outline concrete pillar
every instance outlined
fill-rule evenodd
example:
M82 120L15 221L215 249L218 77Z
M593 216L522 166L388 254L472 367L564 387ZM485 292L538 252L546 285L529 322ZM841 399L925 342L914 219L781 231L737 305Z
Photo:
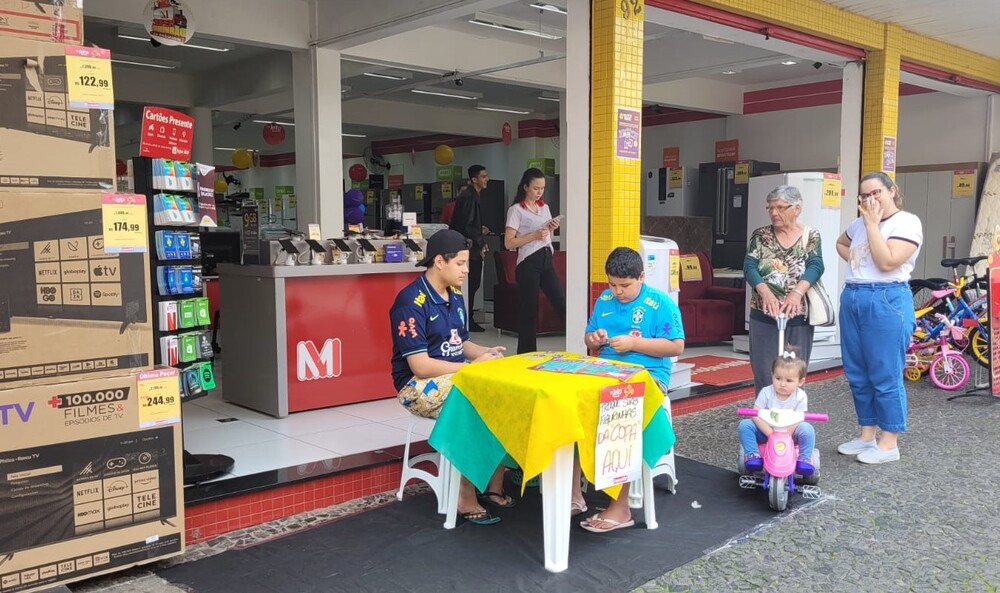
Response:
M643 55L643 36L645 12L643 0L592 0L591 79L590 210L590 264L591 300L595 300L607 286L604 265L607 256L615 247L624 246L638 249L641 219L641 172L640 147L626 148L624 144L630 135L637 140L641 130Z
M204 107L194 107L189 109L189 113L194 119L194 135L192 149L192 160L199 163L212 165L216 164L213 152L214 148L213 144L214 140L212 109Z
M850 221L857 217L857 202L855 198L858 192L859 179L862 174L861 163L864 81L864 65L860 62L851 62L845 65L842 73L843 85L841 112L839 167L844 195L841 206L841 225L844 229Z
M568 5L566 47L566 91L561 96L560 112L563 123L561 128L560 151L563 160L560 164L560 190L566 196L560 206L564 217L561 233L563 243L562 248L567 250L567 317L566 350L586 354L583 335L590 309L589 249L590 209L590 86L591 0L569 0Z
M293 77L295 88L294 101L295 123L297 226L300 231L306 231L309 223L319 223L324 238L338 238L343 236L343 162L340 52L332 49L313 47L307 50L293 52Z
M865 72L863 128L861 170L865 173L884 170L890 177L895 178L895 156L893 153L891 168L885 157L887 144L891 143L894 152L897 139L899 93L899 75L903 33L902 28L897 25L886 24L884 49L868 51Z

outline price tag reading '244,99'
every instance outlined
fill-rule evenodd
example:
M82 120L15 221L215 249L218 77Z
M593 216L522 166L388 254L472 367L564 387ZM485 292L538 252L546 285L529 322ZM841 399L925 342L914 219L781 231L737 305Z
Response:
M147 229L146 204L145 196L136 194L102 194L102 213L104 244L104 252L109 253L134 253L147 251L148 240Z
M66 46L66 72L69 107L79 109L114 109L114 97L110 56L110 50L92 47Z
M140 428L146 428L179 422L181 413L179 389L179 374L177 368L161 368L137 373L137 386Z

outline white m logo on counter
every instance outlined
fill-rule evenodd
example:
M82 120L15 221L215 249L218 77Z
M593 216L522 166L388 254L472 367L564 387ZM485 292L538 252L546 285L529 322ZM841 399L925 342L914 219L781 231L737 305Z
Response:
M311 340L298 342L296 350L296 356L297 380L305 381L337 377L342 374L342 344L340 339L326 339L321 350L317 350L316 346Z

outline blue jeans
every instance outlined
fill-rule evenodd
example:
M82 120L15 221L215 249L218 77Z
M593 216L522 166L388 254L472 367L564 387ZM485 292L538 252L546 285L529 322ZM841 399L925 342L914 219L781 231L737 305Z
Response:
M840 318L842 359L844 371L852 392L859 426L877 426L887 432L902 432L906 431L907 401L903 375L907 347L916 325L911 292L905 282L877 283L846 284L841 295Z
M760 455L758 445L767 442L767 437L749 417L740 421L738 431L741 444L745 455ZM812 425L807 422L800 422L792 435L793 441L799 448L799 454L798 459L811 462L815 441L815 431Z

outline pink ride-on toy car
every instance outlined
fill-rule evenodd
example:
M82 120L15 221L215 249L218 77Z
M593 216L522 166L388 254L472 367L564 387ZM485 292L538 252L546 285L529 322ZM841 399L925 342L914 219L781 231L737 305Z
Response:
M766 443L760 446L760 453L763 460L763 472L749 473L744 464L744 453L742 445L739 452L739 484L741 488L750 489L762 488L769 491L769 506L776 511L786 510L789 495L797 490L806 498L818 498L821 490L817 487L820 471L820 457L818 449L814 449L811 462L816 470L810 476L799 476L801 482L796 486L796 464L798 457L798 449L787 429L803 421L814 421L825 422L829 420L826 414L803 412L786 409L763 409L739 408L737 412L740 416L761 418L774 429Z

